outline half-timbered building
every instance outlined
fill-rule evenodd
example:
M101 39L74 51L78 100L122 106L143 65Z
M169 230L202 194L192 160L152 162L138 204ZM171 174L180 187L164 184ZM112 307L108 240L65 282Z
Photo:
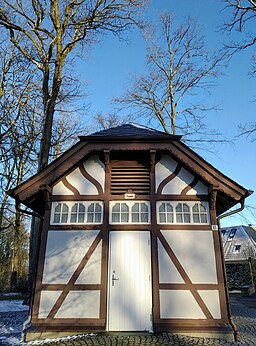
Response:
M216 217L249 196L249 191L222 174L183 143L180 136L170 135L143 127L127 124L81 137L79 142L37 174L11 191L11 195L43 218L37 273L31 306L31 326L27 333L53 331L58 332L149 331L196 332L230 332L230 322L220 234Z

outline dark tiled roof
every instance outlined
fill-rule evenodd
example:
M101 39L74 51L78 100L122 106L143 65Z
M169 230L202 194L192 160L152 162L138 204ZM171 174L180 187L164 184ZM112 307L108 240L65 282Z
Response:
M236 226L232 227L227 227L221 228L223 246L224 248L224 257L226 261L232 261L247 260L251 256L256 257L256 246L255 237L256 231L252 227L246 226ZM240 246L239 252L234 250L236 245ZM235 232L230 239L230 232Z
M125 124L119 126L96 132L88 136L82 136L78 137L82 140L85 140L90 138L103 137L156 137L168 139L179 139L182 137L168 134L160 131L139 125L131 124Z

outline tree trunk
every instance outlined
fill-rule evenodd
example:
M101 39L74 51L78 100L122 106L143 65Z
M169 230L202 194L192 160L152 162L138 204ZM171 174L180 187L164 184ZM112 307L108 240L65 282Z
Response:
M21 214L17 210L15 215L14 232L13 247L12 264L11 285L11 290L15 290L17 288L17 284L19 275L20 255L20 236L21 218ZM16 206L19 207L19 206L20 205Z

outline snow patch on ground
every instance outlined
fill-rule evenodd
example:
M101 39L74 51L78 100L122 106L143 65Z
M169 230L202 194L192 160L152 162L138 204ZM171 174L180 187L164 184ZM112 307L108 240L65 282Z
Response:
M70 336L59 338L46 339L42 340L38 340L27 342L25 343L20 340L17 338L12 336L10 337L1 337L0 335L0 344L1 346L1 341L5 341L5 345L16 345L23 346L21 345L28 346L38 346L43 345L50 344L54 342L59 342L63 341L63 342L67 341L74 340L81 338L88 337L96 336L96 334L91 333L89 334L85 334Z
M20 311L28 311L28 307L29 306L21 304L24 302L21 300L4 300L0 301L0 312Z

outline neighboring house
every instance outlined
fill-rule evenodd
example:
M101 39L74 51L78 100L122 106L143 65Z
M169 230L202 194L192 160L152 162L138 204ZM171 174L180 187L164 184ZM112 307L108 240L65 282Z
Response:
M256 258L256 230L249 226L233 226L231 227L225 227L221 228L222 239L224 252L224 257L225 261L238 261L247 260L251 257Z
M140 331L164 331L188 333L227 333L231 331L221 243L217 217L245 199L251 192L221 173L183 143L180 136L171 135L143 127L128 124L80 137L80 141L41 171L11 191L10 195L43 217L37 274L31 305L31 327L25 331L27 340L52 332L63 334L83 332Z
M256 272L256 231L253 227L240 225L242 226L234 226L221 228L224 256L226 268L228 287L230 291L241 292L245 294L252 294L255 292Z

